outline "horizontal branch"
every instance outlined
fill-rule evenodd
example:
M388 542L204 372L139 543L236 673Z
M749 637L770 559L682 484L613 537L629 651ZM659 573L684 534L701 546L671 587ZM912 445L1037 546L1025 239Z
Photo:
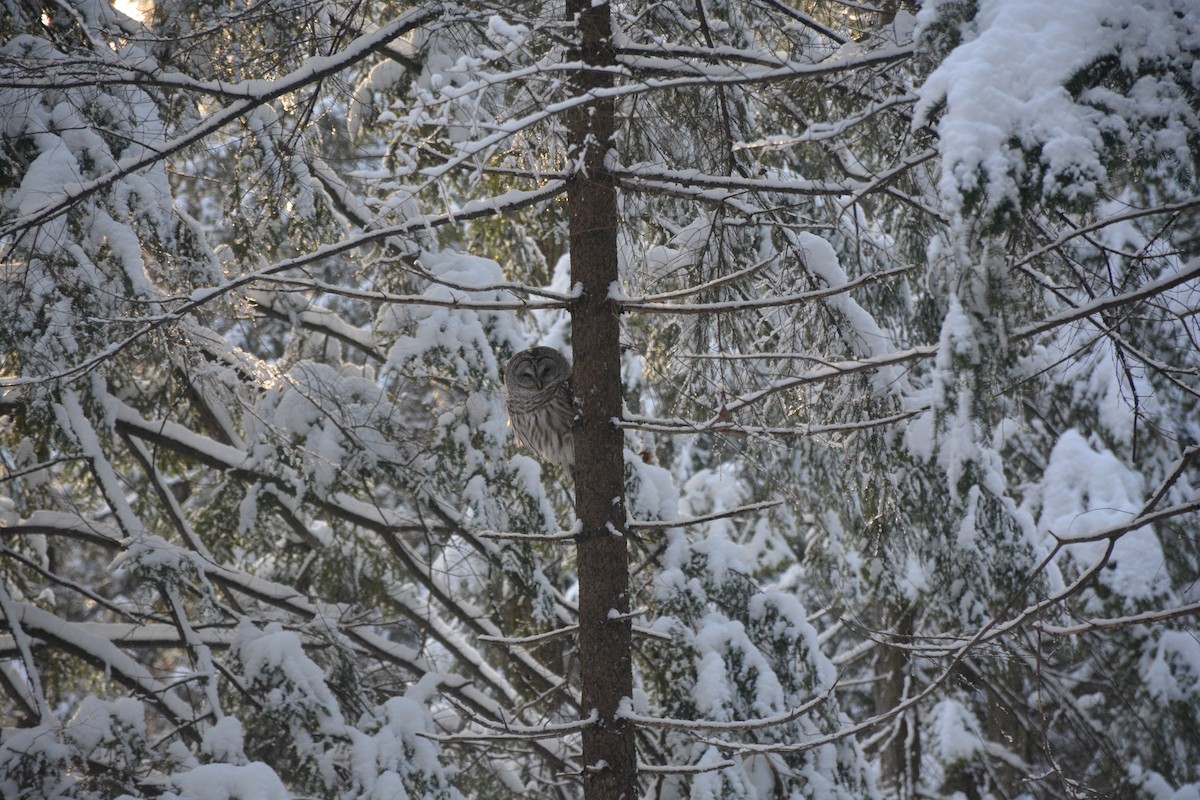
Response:
M839 285L822 289L758 299L707 303L680 304L656 302L654 297L636 298L614 298L623 311L641 311L659 314L675 314L690 315L720 313L734 313L743 311L801 304L840 295L873 283L913 271L916 267L910 265L861 276Z
M528 541L561 542L570 542L575 540L579 534L570 532L562 532L555 534L530 534L511 532L484 531L475 534L481 538L495 540Z
M715 434L754 437L779 437L800 438L813 436L845 434L896 424L927 412L931 407L927 405L918 408L882 417L843 423L804 425L794 427L742 425L730 422L693 422L677 419L635 418L616 421L619 428L666 434Z
M786 179L753 178L737 175L720 175L705 173L698 170L672 170L652 164L640 164L625 166L613 164L609 171L622 182L695 187L709 189L718 188L737 194L749 193L794 195L806 197L848 195L866 186L860 181L835 182L806 180L798 178Z
M483 539L496 540L537 541L549 541L556 542L573 541L582 530L582 523L577 520L571 529L551 534L536 534L513 532L502 532L486 530L472 532L473 535Z
M534 645L571 635L578 633L578 625L572 625L554 630L522 637L510 637L490 635L480 635L476 637L479 641L507 645L516 645L521 646Z
M378 290L366 290L344 287L317 280L276 276L258 278L258 282L293 287L297 290L316 291L352 299L390 304L447 308L458 310L512 310L516 311L529 310L561 309L569 305L570 299L539 301L516 300L510 301L497 301L475 300L463 297L442 298L424 294L414 295L400 295ZM466 288L463 293L495 291L492 287Z
M586 718L566 723L549 723L537 726L516 725L503 722L478 720L473 720L491 729L493 733L480 733L438 734L419 732L417 734L431 740L447 743L492 742L509 740L514 741L522 741L536 739L555 738L570 734L580 733L598 720L598 713L594 709Z
M687 765L652 765L639 762L637 768L639 772L650 774L677 774L684 775L701 774L739 766L738 762L727 759L705 764Z
M685 59L660 57L653 55L629 55L620 60L620 67L655 72L681 72L678 77L646 79L638 83L624 85L602 92L596 92L597 96L621 96L628 93L631 87L641 92L658 89L687 87L699 85L743 85L828 76L870 67L886 65L909 58L916 51L912 45L885 48L850 57L832 57L819 62L787 62L774 65L753 65L693 64Z
M68 623L77 631L120 647L183 648L190 643L182 638L176 625L168 623L108 623L81 621ZM208 627L194 628L195 642L217 649L228 648L237 637L237 628L232 626ZM0 635L0 658L11 658L17 655L18 651L13 635Z
M1144 512L1136 515L1127 523L1113 526L1089 534L1076 536L1059 536L1052 533L1056 540L1065 545L1111 540L1115 540L1135 530L1175 517L1194 512L1200 512L1200 491L1197 496L1189 501L1155 511Z
M731 517L750 512L776 507L783 504L783 500L774 500L748 504L724 511L693 517L674 520L650 521L627 520L627 528L634 531L647 530L660 530L687 526Z
M831 422L820 425L799 425L794 427L739 425L735 422L690 422L682 420L656 420L652 417L644 417L647 421L642 423L636 419L618 421L617 425L630 431L645 431L649 433L684 434L716 433L730 437L799 438L846 433L854 433L896 424L923 414L930 409L929 404L921 407L897 413L851 422Z
M622 710L618 716L640 726L659 729L704 732L739 732L771 728L790 722L810 712L832 698L833 687L801 705L778 714L749 720L731 721L692 720L641 715L629 710Z
M1067 637L1080 635L1105 629L1113 629L1138 625L1145 625L1183 617L1200 616L1200 602L1168 609L1150 611L1123 617L1087 619L1076 625L1066 626L1053 625L1036 620L1030 625L1034 630L1046 635L1058 637Z
M901 95L892 95L873 101L855 114L843 118L835 122L812 123L801 133L793 135L774 134L763 139L738 143L733 149L737 150L763 150L770 151L788 148L803 144L837 138L846 134L850 130L884 111L897 106L913 105L919 97L914 92Z
M0 537L13 537L33 535L59 536L99 545L113 549L122 549L121 533L115 526L105 523L86 519L76 514L43 510L38 510L28 518L6 526L0 526Z

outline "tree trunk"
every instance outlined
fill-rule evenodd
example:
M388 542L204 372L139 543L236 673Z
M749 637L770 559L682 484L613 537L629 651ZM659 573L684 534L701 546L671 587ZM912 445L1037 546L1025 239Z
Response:
M892 735L883 741L879 754L879 779L881 785L891 796L903 799L916 798L920 775L920 736L914 709L910 709L895 720ZM908 683L912 673L911 655L908 651L898 647L891 647L883 644L876 658L876 682L874 686L875 711L880 714L890 711L906 699L909 691ZM894 620L894 631L908 642L914 631L913 610L907 609L889 614L889 622Z
M585 800L633 800L637 795L636 755L632 727L616 716L622 700L632 695L631 638L628 561L625 533L625 501L621 431L612 422L621 412L619 317L608 291L617 280L617 204L614 183L603 162L613 134L613 100L603 98L573 111L570 120L570 150L577 169L569 187L571 281L583 291L573 310L573 386L581 404L581 417L575 432L575 472L576 514L583 526L578 538L579 632L582 713L597 713L597 721L582 734ZM567 15L577 23L579 49L572 57L598 67L613 63L609 4L592 5L591 0L568 0ZM612 84L611 75L600 71L580 71L572 82L577 97Z

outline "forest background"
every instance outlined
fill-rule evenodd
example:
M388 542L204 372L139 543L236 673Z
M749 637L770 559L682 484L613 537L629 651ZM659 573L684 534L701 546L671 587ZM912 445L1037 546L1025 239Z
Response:
M280 800L287 798L1134 798L1200 798L1200 340L1200 5L1192 0L671 0L619 3L170 0L119 10L100 0L0 0L0 795L9 798ZM570 354L581 408L576 479L519 448L508 427L500 378L507 358L536 343Z

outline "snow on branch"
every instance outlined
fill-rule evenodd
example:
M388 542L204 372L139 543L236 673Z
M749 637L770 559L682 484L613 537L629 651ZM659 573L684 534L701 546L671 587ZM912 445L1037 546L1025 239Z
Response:
M478 636L479 641L497 644L519 646L535 645L574 634L578 631L578 624L523 637L513 637L486 635Z
M508 301L495 301L473 300L462 297L446 298L424 294L418 295L398 295L378 290L367 290L340 287L329 283L310 279L270 276L260 278L258 282L293 287L299 290L313 290L353 299L391 304L438 307L459 310L538 310L567 308L570 299L539 301L516 300ZM493 287L484 286L465 288L463 292L510 291L526 291L532 294L546 292L526 286L501 284Z
M671 42L656 42L652 44L643 44L631 41L622 41L614 49L618 63L642 63L648 59L657 59L674 63L676 71L685 68L694 75L716 59L726 63L738 63L770 68L784 67L790 62L766 50L749 50L732 46L704 46Z
M620 717L641 726L659 729L705 732L734 731L738 732L767 729L785 724L807 714L828 701L833 697L834 687L830 688L805 703L778 714L754 719L723 721L667 718L639 714L627 709L620 713Z
M523 741L536 739L557 738L567 735L582 732L598 720L598 712L593 710L588 716L582 719L565 723L551 723L535 726L517 725L503 721L483 723L494 732L487 733L435 734L418 732L418 735L440 742L493 742L510 740Z
M631 415L615 422L621 428L655 433L678 434L707 434L714 433L739 436L758 437L805 437L848 433L896 424L927 412L931 406L925 405L882 417L865 419L843 423L797 425L793 427L744 425L722 420L720 414L707 422L659 418L640 415Z
M561 531L550 534L534 534L514 532L505 532L486 530L477 532L473 535L483 539L498 540L525 541L566 542L573 542L578 536L578 531L573 529L568 531Z
M1137 289L1121 294L1097 299L1085 304L1076 306L1064 312L1020 328L1013 332L1013 339L1019 340L1052 330L1075 320L1102 314L1107 311L1136 303L1162 293L1182 284L1200 278L1200 257L1195 257L1183 265L1178 271L1147 283ZM1102 328L1108 327L1102 324Z
M416 231L499 214L533 205L558 195L566 189L565 181L553 181L535 190L513 190L493 197L466 202L456 211L431 215L417 215L407 218L403 223L362 233L242 275L215 286L198 289L172 310L157 316L150 317L137 329L92 355L70 366L45 375L0 377L0 388L46 383L58 380L73 380L83 376L153 332L168 325L181 321L212 300L289 270L303 268L372 243ZM527 303L519 308L531 308Z
M301 67L278 79L269 81L255 80L232 85L236 91L246 91L245 99L209 114L186 133L140 155L121 160L114 169L96 179L65 187L48 202L21 215L0 229L0 241L15 237L22 232L43 224L68 210L81 200L150 165L159 162L217 131L258 107L322 80L360 61L399 37L421 26L443 13L443 8L437 5L413 8L375 30L356 38L336 54L310 57ZM215 93L229 93L231 86L216 82Z
M773 394L803 385L825 381L833 378L934 357L937 353L937 346L920 346L897 352L853 361L832 362L821 368L773 382L765 388L739 396L724 407L727 412L732 412L754 404ZM719 422L715 418L712 423Z
M1144 625L1185 617L1200 617L1200 602L1182 606L1149 611L1138 614L1112 618L1089 618L1075 625L1065 626L1055 625L1035 620L1030 626L1042 634L1058 637L1071 637L1102 630Z
M724 759L721 760L690 765L657 765L638 762L638 771L649 774L669 775L673 774L686 775L701 774L740 766L739 762Z
M819 181L796 178L788 179L755 178L736 175L720 175L705 173L700 170L675 170L652 164L635 164L623 167L615 164L609 168L614 176L631 185L697 187L729 190L730 196L747 192L796 195L808 197L846 195L863 189L866 184L858 181ZM937 154L931 151L931 157Z
M1129 522L1108 527L1098 531L1076 536L1060 535L1049 532L1059 543L1066 545L1091 542L1114 541L1126 534L1177 516L1200 511L1200 491L1196 491L1194 499L1155 511L1145 511L1131 518Z
M640 83L608 90L605 94L625 94L630 87L637 87L641 91L699 85L741 85L834 75L863 68L888 64L908 58L914 54L915 48L909 45L866 51L854 56L830 58L820 62L786 62L775 65L742 64L730 65L719 63L694 62L678 58L665 58L652 55L626 55L618 60L622 67L650 72L683 72L680 77L647 79Z
M783 504L784 500L772 500L748 504L722 511L688 518L669 520L640 521L632 519L627 520L626 527L631 530L664 530L679 527L683 527L767 509L777 507Z
M182 638L176 625L168 623L123 623L71 622L75 629L95 638L105 640L115 646L163 648L184 647L190 644ZM236 629L228 626L205 626L194 630L195 641L206 646L221 649L228 648L236 639ZM0 658L13 658L18 652L15 637L10 634L0 636Z
M808 143L840 138L859 125L892 108L915 103L918 97L914 92L884 97L869 103L859 112L842 118L834 122L813 122L803 131L797 134L774 134L764 138L739 143L735 145L734 150L755 150L776 151Z
M15 619L10 619L10 625L19 626L29 635L52 643L61 650L77 656L95 668L103 671L152 704L188 735L194 721L192 706L178 697L171 687L157 679L150 670L124 651L113 641L85 627L83 623L70 622L42 609L25 604L14 603L9 610L15 614Z
M640 298L618 298L621 309L661 314L679 314L688 315L733 312L800 304L839 295L873 283L910 272L917 267L910 265L868 274L841 284L822 289L759 299L709 303L677 304L659 302L655 296Z
M245 294L265 315L285 321L295 320L305 329L322 334L342 342L358 350L378 362L383 362L385 358L384 354L378 351L373 333L367 328L351 325L334 311L312 304L300 309L277 305L276 293L251 290Z
M861 201L863 197L877 191L887 191L893 196L914 207L944 225L949 224L949 219L925 202L893 190L888 185L901 175L919 165L938 157L938 151L932 147L908 156L891 168L868 175L863 175L859 186L853 193L851 197L843 206L843 210L847 209Z
M28 518L0 528L0 537L13 537L35 535L61 536L115 549L120 547L121 532L114 526L100 521L86 519L77 514L47 510L37 510Z

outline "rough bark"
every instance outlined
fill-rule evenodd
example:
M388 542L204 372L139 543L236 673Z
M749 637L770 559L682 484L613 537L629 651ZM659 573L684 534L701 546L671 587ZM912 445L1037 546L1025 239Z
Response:
M621 701L632 695L631 626L629 619L629 582L621 431L613 423L621 411L619 317L609 291L617 280L617 200L613 179L604 165L613 130L613 101L600 99L575 110L570 119L570 145L576 169L569 188L571 281L583 291L573 310L574 389L579 399L581 416L575 434L576 470L576 513L583 526L578 538L578 566L580 601L581 708L585 714L595 712L598 720L583 733L584 791L585 800L612 800L637 797L636 755L632 727L617 716ZM609 5L569 0L567 16L576 21L579 49L575 57L590 65L613 64ZM583 95L612 84L611 75L598 71L580 71L574 81L574 92Z

